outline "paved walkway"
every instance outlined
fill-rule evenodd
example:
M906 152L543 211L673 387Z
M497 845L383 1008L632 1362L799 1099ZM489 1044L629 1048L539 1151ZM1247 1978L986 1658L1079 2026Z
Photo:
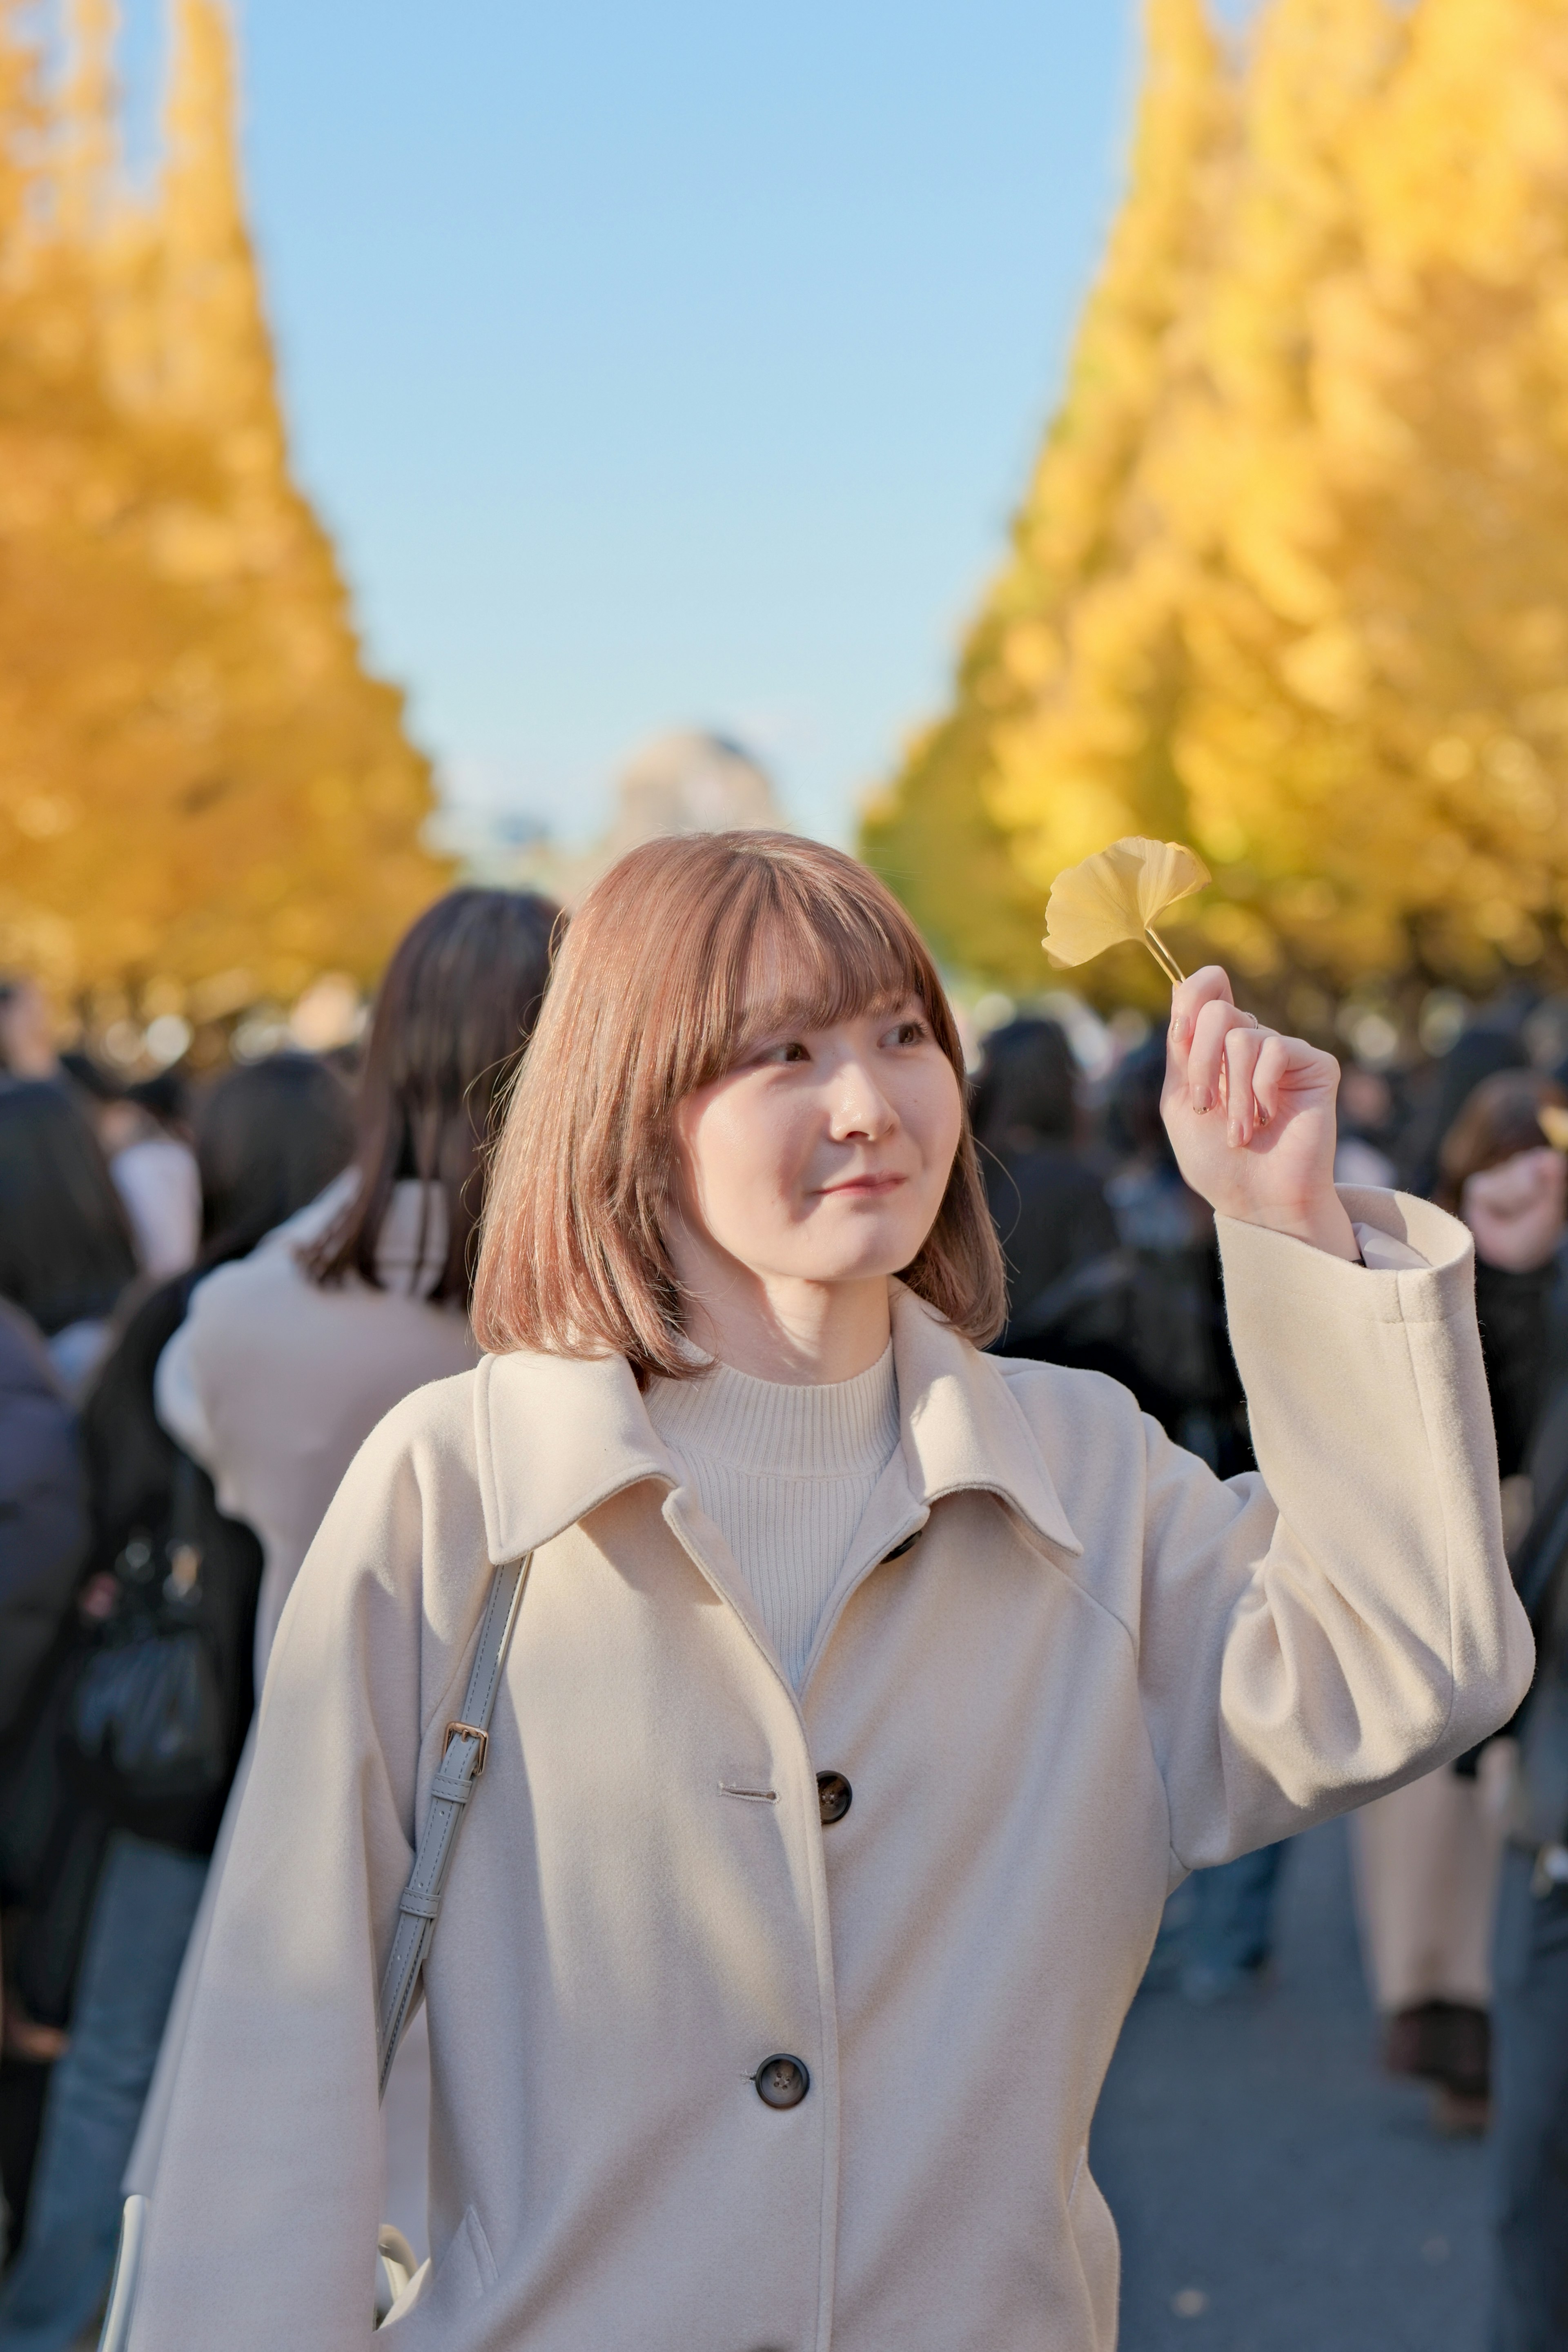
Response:
M1096 2123L1092 2162L1123 2234L1122 2352L1484 2352L1487 2263L1482 2150L1478 2143L1444 2141L1429 2130L1424 2090L1381 2076L1373 2063L1374 2025L1356 1951L1344 1826L1336 1822L1299 1841L1287 1858L1273 1983L1235 2001L1199 2011L1171 1991L1142 1994L1127 2021Z

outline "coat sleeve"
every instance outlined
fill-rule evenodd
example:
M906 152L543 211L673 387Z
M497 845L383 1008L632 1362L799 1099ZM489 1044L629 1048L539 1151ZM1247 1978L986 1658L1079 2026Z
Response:
M287 1611L257 1725L256 1753L220 1885L170 2104L136 2302L131 2352L222 2344L225 2352L274 2352L283 2345L332 2352L370 2346L376 2231L382 2216L376 2056L377 1980L412 1860L416 1794L440 1738L441 1708L476 1633L486 1587L476 1574L465 1622L434 1641L423 1587L427 1530L439 1515L444 1536L461 1537L465 1506L475 1525L472 1557L482 1561L482 1529L470 1467L467 1498L443 1494L442 1465L408 1431L416 1399L382 1423L356 1458L322 1524Z
M1426 1265L1395 1272L1354 1265L1262 1228L1218 1219L1231 1338L1245 1388L1260 1473L1223 1484L1146 1422L1145 1553L1137 1639L1144 1711L1170 1805L1172 1851L1180 1868L1211 1865L1289 1834L1460 1754L1507 1721L1530 1683L1533 1647L1503 1556L1495 1447L1475 1315L1470 1235L1433 1205L1387 1192L1346 1192L1351 1216L1415 1247Z

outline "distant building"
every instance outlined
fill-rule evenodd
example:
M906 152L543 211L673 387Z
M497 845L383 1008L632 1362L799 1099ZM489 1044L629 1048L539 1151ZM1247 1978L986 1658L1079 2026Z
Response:
M594 854L597 872L642 842L669 835L780 827L783 822L768 773L737 743L718 734L678 730L655 739L632 757L619 781L616 811L608 833Z
M460 819L444 829L444 840L461 857L468 878L497 885L540 888L571 906L615 860L645 841L667 835L746 829L788 828L764 767L734 740L716 733L684 729L657 737L632 756L618 781L612 821L600 841L586 849L572 850L540 834L528 835L496 818L478 824Z

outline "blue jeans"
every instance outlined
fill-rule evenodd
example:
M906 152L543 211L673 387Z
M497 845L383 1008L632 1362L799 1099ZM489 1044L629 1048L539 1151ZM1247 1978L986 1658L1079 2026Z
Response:
M1183 1941L1181 1986L1189 1998L1199 2000L1215 1998L1251 1979L1268 1958L1271 1950L1275 1890L1286 1845L1281 1842L1241 1856L1228 1864L1196 1872L1189 1882L1194 1898Z
M1512 1846L1505 1851L1500 1885L1494 1953L1491 2179L1495 2262L1491 2340L1495 2352L1559 2352L1568 2341L1568 1889L1554 1887L1540 1897L1531 1892L1531 1856Z
M0 2352L65 2352L93 2319L109 2284L118 2235L122 2180L207 1868L207 1861L121 1833L111 1841L89 1926L67 2053L57 2063L49 2085L24 2242L0 2297Z

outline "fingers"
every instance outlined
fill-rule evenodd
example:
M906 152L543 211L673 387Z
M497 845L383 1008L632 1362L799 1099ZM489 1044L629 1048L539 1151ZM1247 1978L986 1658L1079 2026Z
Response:
M1224 1040L1224 1096L1228 1127L1228 1141L1233 1149L1247 1147L1258 1129L1268 1124L1268 1113L1261 1110L1256 1099L1256 1074L1264 1051L1273 1034L1251 1027L1230 1028Z
M1287 1041L1278 1033L1263 1030L1261 1046L1252 1076L1252 1095L1259 1113L1259 1123L1266 1125L1272 1121L1281 1112L1283 1085L1290 1066L1291 1054Z
M1239 1011L1230 1000L1228 987L1224 998L1212 997L1198 1008L1194 1018L1185 1076L1192 1108L1199 1116L1225 1104L1227 1096L1231 1036L1258 1039L1268 1034L1260 1030L1253 1015ZM1252 1062L1247 1061L1246 1075L1249 1079Z
M1167 1034L1169 1054L1185 1076L1186 1056L1199 1013L1210 1002L1231 1005L1233 1002L1228 976L1218 965L1200 968L1173 991L1172 1015Z

